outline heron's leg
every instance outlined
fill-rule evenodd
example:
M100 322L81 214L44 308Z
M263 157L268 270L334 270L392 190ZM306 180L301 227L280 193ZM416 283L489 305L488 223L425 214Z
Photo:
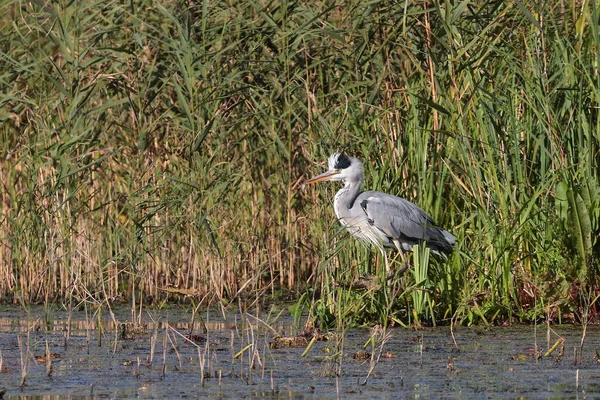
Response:
M403 250L401 244L398 239L393 239L393 242L398 251L402 254ZM403 258L402 256L401 254L401 258Z
M401 265L401 267L392 274L391 273L390 278L392 278L396 276L402 276L403 273L407 270L409 266L410 260L405 259L404 255L404 251L399 241L400 240L394 239L393 242L399 253ZM389 274L389 269L388 272Z

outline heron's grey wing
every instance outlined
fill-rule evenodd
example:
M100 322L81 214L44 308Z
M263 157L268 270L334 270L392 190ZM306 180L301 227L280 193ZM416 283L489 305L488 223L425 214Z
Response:
M402 241L416 243L423 240L428 241L443 241L443 235L431 217L419 207L405 199L379 192L370 191L361 193L359 201L371 224L383 232L388 237Z

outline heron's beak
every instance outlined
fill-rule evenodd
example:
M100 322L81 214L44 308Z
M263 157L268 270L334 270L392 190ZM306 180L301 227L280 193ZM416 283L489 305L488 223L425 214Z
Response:
M338 174L339 174L339 170L331 170L325 172L306 181L304 184L310 184L328 180L332 178L334 176Z

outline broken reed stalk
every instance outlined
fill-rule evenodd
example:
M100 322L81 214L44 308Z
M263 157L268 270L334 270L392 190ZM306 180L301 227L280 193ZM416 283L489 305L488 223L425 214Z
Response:
M46 352L46 372L48 377L52 376L53 369L52 360L51 354L49 348L48 341L46 338L45 342Z
M86 303L85 305L85 320L86 340L86 351L89 356L90 352L90 348L91 334L90 324L91 324L88 307Z
M267 342L267 340L265 340L263 344L263 357L266 361L266 352L269 351L269 346ZM265 363L262 363L261 361L261 380L263 380L264 382L265 376Z
M253 345L252 357L249 361L249 369L254 370L257 364L262 368L263 366L259 352L258 340L255 332L253 327L251 323L248 323L249 340Z
M195 303L194 297L190 298L192 305L193 309L191 318L190 329L190 335L194 334L193 333L195 319L196 313L197 315L198 310L202 304L202 302L198 302L197 306ZM198 314L199 319L200 317L200 322L202 325L202 332L207 334L208 330L208 329L204 320L200 314ZM207 321L208 319L208 308L207 310Z
M156 345L158 338L158 329L155 324L155 327L152 335L150 341L150 353L148 362L148 366L151 366L153 362L154 352L155 354Z
M255 369L257 364L260 367L263 372L264 375L264 365L261 358L260 353L257 347L255 346L254 348L252 361L251 364L251 369Z
M167 331L167 337L172 348L176 355L178 359L179 365L179 370L183 369L182 368L182 360L180 355L176 344L171 337L168 332L170 331L175 333L179 335L185 339L189 341L190 340L186 338L173 328L168 325L167 326L168 330Z
M115 324L115 335L113 343L113 354L115 354L117 350L117 346L119 342L119 339L123 336L121 335L122 329L122 328L121 324Z
M166 326L164 330L163 345L163 362L161 376L161 380L165 379L166 373L166 368L167 344L167 340L168 330ZM168 327L168 322L166 322L166 323Z
M206 335L205 340L205 346L204 351L205 357L208 361L207 362L209 374L210 376L212 373L212 369L210 353L210 337L208 328L207 324L209 321L209 312L207 308L206 321L202 320L203 329L203 333Z
M64 341L64 349L66 350L68 346L68 342L70 338L70 333L72 317L72 311L73 313L72 306L72 297L69 297L69 304L68 311L67 324L65 332Z
M141 375L140 367L141 363L141 360L139 356L137 358L137 365L135 370L134 377L137 379L139 379Z
M383 353L385 344L386 344L390 337L390 334L386 333L385 325L382 329L377 329L371 336L369 340L372 344L372 350L370 360L370 367L366 377L362 385L366 385L369 379L380 359ZM376 335L380 337L380 345L376 360L375 357L375 351L376 343L375 339Z
M199 364L200 366L200 382L202 387L204 387L204 383L205 375L204 371L205 365L205 356L202 352L199 346L197 348Z
M246 330L246 339L251 346L252 352L248 354L247 361L248 359L248 372L246 376L246 384L251 384L252 380L252 376L254 367L254 357L256 346L254 342L253 335L252 324L248 322L247 318L244 318L245 322ZM242 358L239 359L242 361Z
M235 369L235 354L236 354L234 350L234 335L233 331L230 331L230 344L231 364L231 373L232 375Z
M335 356L336 370L336 383L337 385L337 380L342 374L342 364L344 351L345 341L345 329L342 329L340 333L336 337L336 352Z
M423 343L424 339L422 334L421 336L420 345L420 363L419 368L422 369L423 367L423 349L424 345Z
M198 348L200 348L200 346L190 339L182 334L174 328L169 325L167 326L170 331L179 336L185 341L197 347Z
M100 349L102 345L102 335L103 331L102 326L102 307L99 307L96 314L97 334L97 344Z
M554 345L542 356L547 357L549 357L558 347L564 343L565 339L561 337L554 343Z
M308 344L305 349L301 355L301 357L306 357L308 353L316 341L317 337L318 336L314 335L313 336L311 340Z
M233 359L237 359L241 356L248 350L254 346L252 345L254 344L250 343L247 345L233 356Z
M24 347L23 342L20 334L16 337L18 338L18 342L20 353L21 376L20 386L22 387L26 385L27 372L28 366L28 357L29 349L24 349Z
M580 342L579 355L579 364L582 364L583 350L586 336L587 328L589 320L588 316L588 312L586 311L583 325L582 334Z

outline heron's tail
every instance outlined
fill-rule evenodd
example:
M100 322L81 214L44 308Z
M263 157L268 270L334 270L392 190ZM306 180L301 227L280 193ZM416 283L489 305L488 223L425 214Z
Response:
M442 229L442 233L449 246L454 247L456 242L454 235L453 236L450 232L443 230Z

